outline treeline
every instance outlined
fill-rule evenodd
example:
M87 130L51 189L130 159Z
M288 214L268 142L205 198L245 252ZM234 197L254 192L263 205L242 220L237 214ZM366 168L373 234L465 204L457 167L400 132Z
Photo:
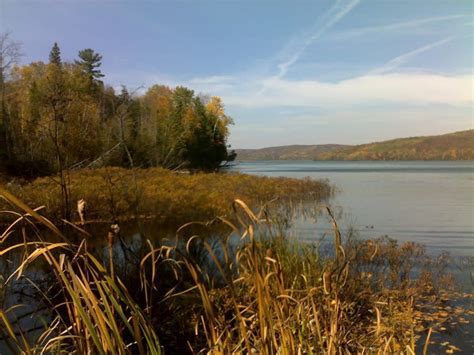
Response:
M117 92L102 81L104 75L101 71L101 55L91 49L80 50L75 62L66 62L62 60L59 46L55 43L51 50L48 63L36 62L21 66L17 65L21 48L6 35L1 35L0 43L0 168L14 174L25 176L47 175L73 168L102 166L183 168L209 170L215 170L226 162L234 159L235 154L228 151L227 140L232 119L226 115L222 101L217 97L204 97L185 87L170 88L162 85L151 86L144 94L139 95L129 91L124 87Z
M468 130L443 135L403 138L349 147L345 147L335 150L320 153L315 159L320 160L474 160L474 130Z
M238 149L236 152L239 160L321 160L347 161L378 160L474 160L474 130L469 130L434 136L427 136L404 138L353 146L332 144L322 145L299 145L272 147L257 149Z

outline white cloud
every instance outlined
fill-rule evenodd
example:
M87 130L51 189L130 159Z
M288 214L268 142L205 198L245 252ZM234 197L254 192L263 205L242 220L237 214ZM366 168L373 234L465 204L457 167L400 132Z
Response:
M240 95L234 93L238 91L220 93L227 105L233 105L247 107L297 106L334 108L348 106L361 106L381 104L422 105L434 104L453 105L473 105L473 75L446 76L433 74L399 73L383 75L366 75L334 83L330 83L313 80L290 81L274 77L265 79L261 82L256 82L253 90L240 91ZM263 85L265 89L262 93L259 85Z
M316 112L312 115L280 117L277 121L273 118L263 121L247 120L250 122L239 122L231 128L230 142L234 148L259 148L267 146L273 146L295 144L328 144L332 143L347 144L358 144L403 137L429 135L435 135L464 130L472 128L471 110L448 106L436 107L429 106L425 108L401 108L396 110L374 109L364 109L354 110L350 109L332 110L324 113Z
M232 76L226 76L228 75L223 76L213 75L215 76L201 77L197 77L190 80L189 83L194 84L200 85L203 84L219 84L228 83L236 79Z

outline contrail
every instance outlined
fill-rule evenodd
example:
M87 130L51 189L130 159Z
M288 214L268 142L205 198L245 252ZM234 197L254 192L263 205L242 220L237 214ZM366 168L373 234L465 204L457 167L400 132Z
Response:
M454 15L434 17L414 20L402 22L394 23L386 25L372 26L352 29L341 32L330 36L330 40L346 40L352 38L361 36L373 33L383 33L387 31L393 31L407 28L418 27L427 24L441 22L451 21L469 17L469 16L457 14L459 15Z
M430 50L452 41L454 39L458 37L452 36L429 44L428 44L411 51L398 56L389 61L384 65L369 72L369 74L380 74L385 73L397 68L410 60L414 57L422 53Z
M321 27L315 32L306 38L304 40L300 48L295 51L287 60L279 64L278 63L279 72L277 76L279 78L283 77L287 72L290 67L297 61L307 48L309 46L315 41L320 38L323 34L352 10L361 0L352 0L348 2L344 2L341 6L341 1L338 1L323 17L323 23Z

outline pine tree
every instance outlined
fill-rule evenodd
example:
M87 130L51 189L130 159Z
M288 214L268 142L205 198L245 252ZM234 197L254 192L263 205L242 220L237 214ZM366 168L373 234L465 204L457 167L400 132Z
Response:
M61 64L61 54L60 49L57 43L55 42L50 52L49 57L49 62L53 64L57 64L59 67Z
M101 82L99 79L104 76L98 68L102 65L101 64L102 57L99 53L95 53L93 49L88 48L80 51L78 55L80 59L74 62L81 67L83 72L89 79L91 83L97 81Z

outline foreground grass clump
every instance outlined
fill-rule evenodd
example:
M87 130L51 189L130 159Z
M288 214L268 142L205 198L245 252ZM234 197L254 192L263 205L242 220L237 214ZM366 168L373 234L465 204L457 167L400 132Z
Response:
M219 216L230 215L231 202L237 198L244 198L251 207L256 208L276 198L280 207L303 201L319 201L330 196L332 189L327 181L303 179L261 177L235 173L183 174L160 168L142 169L103 168L73 171L68 178L69 202L68 210L75 211L77 200L84 199L87 203L87 220L115 220L136 217L146 217L153 218L163 223L180 224L193 220L204 220ZM28 204L34 206L45 205L47 215L56 218L61 216L64 209L61 188L52 177L43 177L25 185L9 185L9 190L19 196ZM70 218L77 219L77 214L73 212Z
M11 262L16 259L13 272L6 274L7 265L0 262L0 344L14 354L53 353L101 354L112 353L122 353L157 354L161 353L161 347L153 327L141 309L120 280L110 275L101 262L87 250L85 241L79 245L71 245L55 225L35 212L11 195L0 189L0 197L5 198L12 204L20 208L25 215L16 221L22 226L16 229L14 224L7 228L0 236L0 261ZM29 302L39 302L37 307L49 309L50 313L38 312L26 313L30 318L40 317L43 324L39 336L33 337L21 326L20 319L25 318L25 314L18 316L17 311L28 307L28 304L8 304L8 290L11 289L10 296L25 291L11 284L23 279L27 280L31 288L38 290L37 298L32 298ZM24 225L36 221L66 242L56 243L45 242L36 228L26 229ZM15 232L30 233L31 242L16 244L9 243L9 237L15 236ZM39 264L47 264L44 278L31 280L32 275L28 271Z
M400 246L387 239L364 241L344 240L334 220L334 253L323 254L314 246L295 243L265 227L272 223L267 210L256 214L240 200L235 201L233 211L236 223L224 218L215 219L230 228L229 238L217 239L195 236L177 240L176 245L154 246L148 239L134 254L138 255L134 271L126 273L119 271L124 258L113 254L119 244L118 235L109 234L109 252L95 255L89 251L86 241L75 246L49 221L8 193L0 191L0 195L16 208L19 218L0 235L0 257L12 261L20 254L18 263L2 282L2 289L15 288L14 282L27 278L32 281L38 291L37 298L49 307L49 315L38 336L31 338L15 319L21 305L9 305L6 297L0 307L0 337L6 339L14 352L36 353L43 352L109 353L161 353L182 353L186 352L219 354L236 353L282 354L403 353L428 352L430 335L446 320L439 320L431 309L446 308L444 319L451 317L446 297L442 296L446 286L445 259L437 260L428 257L421 246L411 243ZM39 223L66 241L52 244L44 242L33 221ZM48 282L44 285L27 273L42 260L47 262L41 266ZM184 236L193 223L180 227L179 234ZM24 237L24 242L14 244L14 236Z
M195 236L188 240L185 248L165 246L151 250L141 261L142 281L148 299L152 299L157 285L164 281L157 269L173 255L174 274L191 276L191 287L171 303L180 305L187 296L190 303L197 299L201 302L200 311L187 316L193 320L196 337L188 342L193 352L202 351L219 354L236 353L283 354L404 353L427 352L432 331L438 332L444 324L454 320L448 304L451 280L445 269L447 260L432 258L426 255L423 247L414 243L399 245L394 241L384 238L366 241L344 241L334 220L334 256L321 253L316 246L289 241L285 236L262 234L263 214L257 215L238 199L235 205L245 211L239 218L240 225L229 225L241 235L239 247L228 241L213 243ZM184 278L177 277L177 286ZM415 269L419 276L413 277Z

